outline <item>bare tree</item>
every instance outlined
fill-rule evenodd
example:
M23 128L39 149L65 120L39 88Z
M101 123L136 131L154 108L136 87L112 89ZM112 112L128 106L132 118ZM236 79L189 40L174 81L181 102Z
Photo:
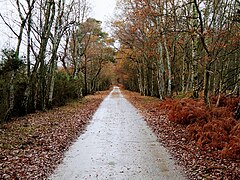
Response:
M17 60L19 57L20 47L22 43L24 29L26 25L27 21L31 15L32 11L34 6L35 0L31 1L30 0L26 0L26 2L28 5L28 9L26 9L22 3L18 0L16 0L16 4L18 15L20 19L19 32L17 33L13 28L9 22L7 22L3 15L0 12L0 17L1 17L5 24L12 32L17 38L17 43L15 53ZM5 119L8 119L10 116L13 110L14 106L14 101L15 97L14 92L15 87L14 86L15 73L16 73L14 69L11 72L11 77L9 81L9 108L6 114Z

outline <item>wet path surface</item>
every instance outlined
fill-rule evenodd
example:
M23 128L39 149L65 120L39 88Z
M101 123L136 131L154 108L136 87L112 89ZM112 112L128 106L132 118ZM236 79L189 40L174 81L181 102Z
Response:
M114 87L113 91L106 97L93 117L92 122L87 128L86 132L70 147L69 151L65 153L65 157L63 163L58 167L50 178L55 180L88 179L114 179L121 180L125 179L148 180L171 180L175 179L178 180L185 179L180 172L167 152L157 141L156 137L147 126L145 122L134 107L123 97L118 87Z

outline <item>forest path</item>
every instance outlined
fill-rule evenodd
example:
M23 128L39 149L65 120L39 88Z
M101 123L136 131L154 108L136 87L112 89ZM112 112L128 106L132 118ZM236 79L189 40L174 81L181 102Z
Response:
M78 140L70 147L69 151L65 153L65 157L63 161L54 172L49 179L57 180L72 179L101 179L119 179L156 180L180 180L185 179L176 165L170 156L157 140L156 136L152 132L136 109L123 97L118 87L114 87L112 91L104 100L93 117L92 122L87 128L86 132L78 138Z

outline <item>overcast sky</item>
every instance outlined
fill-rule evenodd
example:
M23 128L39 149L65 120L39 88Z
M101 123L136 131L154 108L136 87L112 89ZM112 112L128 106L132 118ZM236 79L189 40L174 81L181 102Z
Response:
M114 13L114 9L116 5L116 1L118 0L91 0L91 1L93 8L92 16L96 19L101 21L103 22L102 27L103 25L103 30L108 32L110 34L109 23L108 21L112 18Z
M108 21L112 18L114 13L114 9L116 5L116 1L118 0L89 0L92 6L92 10L93 10L90 16L98 20L102 21L103 30L108 32L109 34L110 32L109 25ZM4 24L0 18L0 49L1 49L5 46L12 45L15 43L11 41L12 34L10 33L9 35L9 31ZM0 9L1 13L10 14L8 15L12 16L11 8L6 4L9 4L9 2L8 0L0 0Z
M102 21L106 20L113 15L115 6L116 6L116 0L91 0L91 2L93 6L93 16L98 19Z

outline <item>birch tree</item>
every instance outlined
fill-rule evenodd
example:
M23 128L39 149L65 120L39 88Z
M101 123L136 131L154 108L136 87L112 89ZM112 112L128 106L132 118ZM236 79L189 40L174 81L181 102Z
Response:
M146 91L145 89L157 88L160 99L164 99L165 95L170 96L172 92L178 94L180 90L184 93L191 91L192 97L199 98L199 92L203 91L205 104L210 106L211 104L209 96L210 92L216 92L220 98L222 93L226 93L228 91L232 92L236 89L238 80L239 66L235 64L237 55L239 52L239 32L238 9L239 1L229 1L221 0L217 1L187 0L175 1L171 0L157 1L159 0L148 1L144 0L136 1L122 0L120 8L122 9L121 20L114 23L116 36L125 47L121 49L129 48L126 54L130 55L128 60L133 62L133 66L135 61L139 62L135 68L139 71L139 92ZM138 48L141 58L131 56L128 52L130 51L134 52ZM152 85L148 86L144 83L147 77L150 80ZM148 67L153 67L152 73L147 72ZM151 78L151 74L155 74L155 77ZM236 68L232 67L234 63Z
M30 0L26 0L27 5L28 3L28 8L25 8L24 4L22 3L18 0L16 0L15 3L16 3L16 7L20 21L19 24L19 32L18 32L11 26L10 22L7 22L6 18L0 12L0 17L1 17L5 24L17 38L17 43L15 53L14 52L15 55L11 57L8 56L8 53L5 53L6 56L8 60L12 61L12 58L17 59L21 58L19 56L20 49L22 42L24 29L29 18L30 17L34 6L35 0L31 1ZM9 107L4 119L8 119L10 117L14 107L14 102L15 96L14 91L15 93L14 81L16 73L14 68L10 73L9 88Z

